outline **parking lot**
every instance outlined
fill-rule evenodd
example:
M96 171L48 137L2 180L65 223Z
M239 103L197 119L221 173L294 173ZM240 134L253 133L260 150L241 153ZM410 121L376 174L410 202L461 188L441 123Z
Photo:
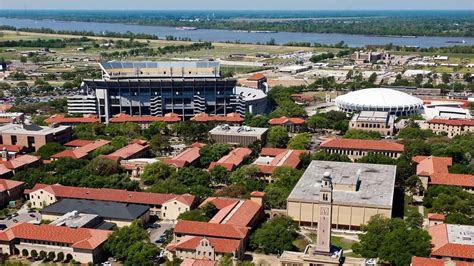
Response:
M174 226L173 222L169 221L160 221L159 223L155 223L160 227L154 228L152 228L146 229L150 231L149 232L150 241L153 243L154 243L158 240L164 235L165 231L169 229L174 227Z
M40 223L42 217L40 213L32 212L28 212L30 213L19 213L18 215L6 218L7 219L0 220L0 225L2 224L6 226L7 228L10 227L15 224L23 222L27 223L31 223L35 222Z

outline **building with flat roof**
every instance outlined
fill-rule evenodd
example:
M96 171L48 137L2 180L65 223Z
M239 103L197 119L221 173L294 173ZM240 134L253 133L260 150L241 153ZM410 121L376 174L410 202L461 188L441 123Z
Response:
M211 139L217 143L220 143L234 145L240 145L247 146L253 143L258 140L261 141L262 145L265 145L266 141L267 128L262 128L243 126L239 127L239 126L220 125L209 131Z
M97 101L95 96L93 95L76 95L72 96L68 96L67 99L68 114L73 115L83 114L84 115L93 114L97 114Z
M390 218L392 215L392 207L393 201L396 170L396 166L392 165L361 164L355 163L320 161L312 161L311 163L290 194L287 200L287 215L297 222L301 225L316 226L319 219L319 196L323 174L329 172L331 176L333 185L333 200L332 223L333 228L353 230L359 230L361 225L366 224L372 216L379 214Z
M26 251L29 255L34 249L38 254L43 251L47 253L52 252L56 254L56 258L59 253L63 253L66 261L74 260L84 264L91 263L98 263L105 255L103 247L108 237L113 232L109 231L83 228L71 228L63 226L49 225L45 224L37 225L26 223L21 223L13 226L0 232L0 248L2 252L11 255L17 255L21 256Z
M248 112L252 114L265 114L268 110L268 101L266 92L267 88L263 89L257 89L239 86L235 88L235 93L238 100L238 104L236 106L236 111L244 115ZM264 85L267 86L269 85Z
M145 205L129 203L110 202L104 201L98 201L83 199L76 199L64 198L46 207L41 210L42 215L42 219L49 220L55 220L64 215L73 211L77 211L80 213L99 215L104 221L116 224L118 227L129 226L134 220L138 220L143 224L147 223L150 217L149 212L150 207Z
M231 78L220 78L220 63L216 61L172 61L170 62L105 62L100 64L103 74L103 79L84 80L83 87L86 91L92 91L96 99L97 113L101 121L108 122L110 118L117 114L123 113L132 116L162 116L168 113L176 113L184 120L188 120L196 114L204 112L215 115L225 115L237 111L237 106L242 103L235 93L236 80Z
M474 262L474 226L467 225L447 224L439 224L429 228L428 231L431 237L432 248L431 251L431 257L439 259L449 259L455 261L460 261L472 263Z
M391 158L396 159L400 157L404 150L404 145L398 143L393 141L381 140L374 140L352 139L336 138L338 139L329 139L320 144L320 148L326 152L330 154L336 153L338 154L347 155L352 161L356 161L369 153L375 153L379 154L384 155Z
M435 133L439 134L446 133L448 137L452 138L452 137L463 134L474 133L474 119L433 119L428 121L427 120L428 128L430 129Z
M69 141L72 137L72 131L71 127L67 126L48 127L33 125L9 124L0 127L0 144L13 145L20 145L26 147L31 150L37 151L40 147L46 144L51 142L55 142L63 144Z
M23 191L32 204L33 208L41 209L62 199L77 199L97 201L113 202L135 204L144 205L150 207L150 215L154 215L163 219L172 219L170 217L176 217L181 213L188 211L195 205L196 197L189 194L178 195L174 194L164 194L144 192L138 192L115 189L103 188L91 188L64 186L57 184L51 185L41 184L37 184L31 189ZM183 206L176 204L171 204L164 209L165 204L174 201L182 202Z
M383 136L390 136L394 135L395 131L395 116L391 115L387 112L366 111L362 111L362 112L355 114L352 118L349 124L349 128L352 129L368 131L374 131L379 132Z
M104 222L99 215L93 214L80 213L77 211L71 211L61 216L55 220L50 223L50 225L63 226L74 228L95 228Z

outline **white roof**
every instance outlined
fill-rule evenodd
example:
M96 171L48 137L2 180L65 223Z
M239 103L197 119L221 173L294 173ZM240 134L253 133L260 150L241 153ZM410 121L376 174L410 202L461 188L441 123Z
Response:
M391 108L406 106L422 106L423 104L422 100L402 92L395 90L383 88L373 88L369 89L365 89L356 91L337 97L335 101L338 106L342 104L346 105L370 107L393 107Z
M261 99L262 99L268 96L261 90L245 87L236 87L235 92L237 95L241 95L245 101L249 101Z
M419 70L409 69L411 70L406 70L403 75L406 76L410 76L423 75L427 75L431 73L431 71L427 70Z

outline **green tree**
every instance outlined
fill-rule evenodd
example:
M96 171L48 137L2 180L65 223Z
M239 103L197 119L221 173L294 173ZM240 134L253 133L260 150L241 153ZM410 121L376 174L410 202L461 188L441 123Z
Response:
M198 221L206 222L210 220L203 214L202 210L196 209L194 210L192 210L182 213L178 216L178 220Z
M128 139L122 136L117 136L113 138L112 139L110 144L114 147L115 150L117 150L124 147L129 143Z
M297 236L298 227L290 217L283 216L273 218L265 223L252 234L250 238L250 245L252 248L262 252L266 254L272 253L273 254L279 254L286 250L288 251L295 250L293 243Z
M221 184L229 184L229 173L226 168L225 168L220 165L217 165L211 169L210 172L211 179L212 183L216 185Z
M116 162L107 158L95 158L92 160L86 165L85 170L89 172L94 175L103 176L108 176L119 173L123 172L123 170L121 166Z
M205 167L209 166L210 162L216 161L225 155L230 152L231 148L229 145L223 144L215 144L211 145L207 145L201 148L199 152L200 154L200 162L201 166Z
M370 131L354 129L350 129L344 134L344 138L351 139L357 139L376 140L380 140L382 136L381 135L379 132L375 131Z
M124 265L131 266L137 265L141 265L145 266L149 265L151 266L156 265L154 261L155 261L156 257L159 253L159 248L154 244L147 242L135 242L128 248L128 252L126 260L124 261Z
M40 159L46 160L51 158L51 156L55 154L65 150L65 147L60 144L56 142L51 142L42 146L37 150L36 154L42 158Z
M170 149L170 143L168 139L168 138L161 134L157 134L153 136L152 136L149 142L151 152L156 155L161 155L163 151Z
M268 185L265 189L265 197L268 204L270 208L285 208L287 199L289 195L298 181L302 175L302 171L287 167L278 167L273 171L272 176L274 182Z
M158 180L164 180L172 175L173 171L173 168L166 164L162 162L156 162L154 163L146 166L144 170L142 175L140 177L142 181L143 181L145 185L151 185L155 184Z
M301 133L296 135L289 141L288 146L289 149L304 150L311 142L311 135L307 133Z
M130 226L126 226L116 230L111 234L110 234L106 243L105 247L112 255L116 259L123 261L127 260L130 254L131 247L136 243L141 242L148 243L149 239L147 232L140 226L138 221L134 221Z
M288 132L284 127L280 126L275 126L273 127L272 127L268 130L267 141L269 147L284 148L287 146L289 139Z
M146 138L150 140L152 137L158 134L165 135L169 134L169 131L167 126L166 123L162 122L154 122L145 130L144 134Z
M374 72L373 72L368 79L368 82L373 83L375 82L377 78L377 74Z
M370 152L369 153L358 160L356 161L359 163L379 164L385 164L394 165L398 162L397 161L389 157L382 154Z
M451 75L448 73L443 73L441 77L443 83L447 84L450 83L451 79Z
M409 228L415 228L422 229L424 216L421 214L416 210L413 211L409 212L406 218L405 219L406 223Z

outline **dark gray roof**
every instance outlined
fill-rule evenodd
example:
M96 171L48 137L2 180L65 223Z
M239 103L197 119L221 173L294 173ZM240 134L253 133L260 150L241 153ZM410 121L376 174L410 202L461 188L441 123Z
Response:
M134 204L130 204L114 202L84 200L74 199L63 199L46 207L41 212L44 214L64 214L73 211L78 211L79 213L96 214L106 219L121 220L133 220L140 217L149 210L149 206Z

